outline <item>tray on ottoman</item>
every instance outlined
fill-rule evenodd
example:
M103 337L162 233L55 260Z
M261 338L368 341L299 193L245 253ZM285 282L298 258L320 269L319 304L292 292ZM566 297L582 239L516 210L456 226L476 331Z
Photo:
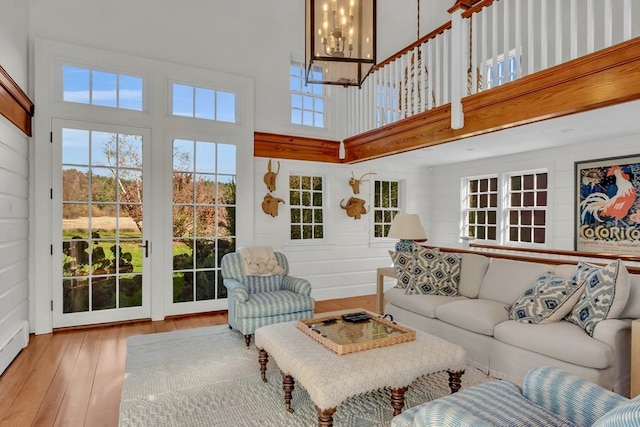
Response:
M345 315L331 315L299 320L296 327L330 350L339 355L347 354L396 344L416 340L416 334L414 330L397 324L376 314L363 310Z

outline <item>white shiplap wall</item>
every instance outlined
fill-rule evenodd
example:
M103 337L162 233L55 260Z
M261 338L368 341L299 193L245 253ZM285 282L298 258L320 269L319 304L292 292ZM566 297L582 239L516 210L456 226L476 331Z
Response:
M462 178L495 173L499 175L503 173L544 168L548 169L548 185L549 191L547 221L552 226L548 229L547 240L547 247L555 249L574 250L574 162L636 154L640 154L640 135L631 135L606 140L588 141L578 144L530 152L523 154L495 157L487 159L434 167L430 184L433 198L430 220L430 227L435 231L432 235L434 243L449 245L456 244L461 233L461 219L459 214L452 215L452 212L459 212L461 203Z
M2 374L14 357L28 343L29 295L29 276L28 257L29 227L28 223L29 209L29 168L28 164L29 146L29 138L3 117L0 117L0 374ZM28 2L10 1L0 1L0 64L27 93L28 69L27 71Z
M271 195L284 199L286 203L280 204L278 216L272 217L263 213L260 206L267 191L262 178L267 169L268 159L256 158L255 163L255 186L254 243L258 245L270 245L286 254L290 264L291 275L307 278L312 284L312 296L319 300L375 293L375 269L382 266L389 266L391 261L387 250L394 248L395 240L387 239L372 239L373 215L370 210L373 202L373 179L400 180L405 202L402 206L409 212L420 214L421 218L426 218L428 210L428 170L422 167L408 166L385 159L361 163L356 165L335 165L279 159L281 165L276 189ZM324 177L326 200L325 235L326 241L319 244L294 243L289 240L288 174L320 175ZM369 212L357 220L346 215L346 211L340 207L341 200L347 201L352 196L364 199ZM360 193L356 196L348 184L352 172L357 178L370 171L377 175L365 177L360 187ZM272 164L275 171L277 159L272 159Z

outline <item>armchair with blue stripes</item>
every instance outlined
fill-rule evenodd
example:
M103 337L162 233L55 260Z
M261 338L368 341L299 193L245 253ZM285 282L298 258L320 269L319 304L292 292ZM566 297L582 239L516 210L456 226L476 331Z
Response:
M251 337L257 328L268 325L283 322L313 317L315 301L311 296L311 285L308 280L290 276L287 258L283 253L274 251L278 264L282 269L283 273L265 276L248 275L240 252L228 253L221 259L221 272L228 296L228 319L229 327L244 334L246 346L250 346Z

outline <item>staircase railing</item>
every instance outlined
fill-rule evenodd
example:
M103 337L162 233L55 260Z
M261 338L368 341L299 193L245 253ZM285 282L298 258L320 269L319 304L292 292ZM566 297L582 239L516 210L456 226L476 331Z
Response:
M461 129L464 125L462 98L484 91L640 36L640 1L628 0L482 0L469 8L460 0L450 11L452 20L378 64L360 88L349 88L348 99L349 105L348 136L354 136L411 117L419 113L450 104L452 129Z

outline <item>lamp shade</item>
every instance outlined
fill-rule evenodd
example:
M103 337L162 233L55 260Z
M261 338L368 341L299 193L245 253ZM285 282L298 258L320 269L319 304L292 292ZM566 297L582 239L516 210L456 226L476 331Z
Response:
M427 238L423 227L417 214L404 214L400 213L395 216L392 222L388 235L388 237L404 240L423 240Z
M345 87L350 86L360 86L376 63L376 0L306 0L305 56L306 78L306 83L341 85Z

